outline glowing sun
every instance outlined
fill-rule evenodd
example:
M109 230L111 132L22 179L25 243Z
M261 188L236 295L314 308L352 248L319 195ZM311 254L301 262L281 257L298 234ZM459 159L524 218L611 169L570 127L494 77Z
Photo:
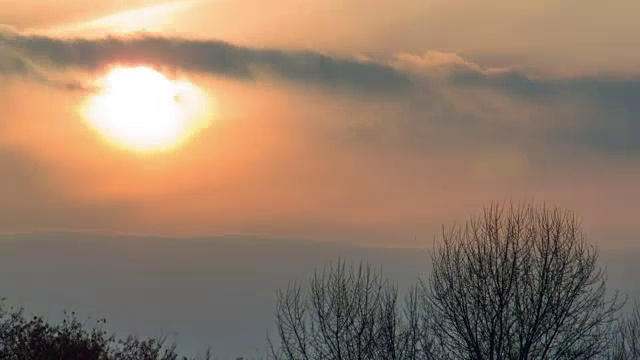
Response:
M101 91L91 98L86 109L86 117L90 124L105 138L116 145L140 152L153 152L173 149L204 125L203 120L204 96L192 83L171 80L161 73L148 67L118 68L111 69L100 81L98 86Z

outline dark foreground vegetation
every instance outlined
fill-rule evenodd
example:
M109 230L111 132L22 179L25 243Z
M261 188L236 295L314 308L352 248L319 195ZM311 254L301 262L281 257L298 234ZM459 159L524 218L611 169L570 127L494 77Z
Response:
M640 308L637 304L631 313L622 308L627 300L606 288L606 274L598 261L598 251L586 238L577 219L572 213L549 207L493 205L467 222L444 231L431 256L433 270L401 297L397 287L372 266L339 261L316 273L307 284L293 284L278 293L275 324L277 331L268 338L269 358L277 360L378 360L450 359L471 360L598 359L617 360L640 359ZM167 346L164 340L128 338L119 339L102 330L103 320L87 327L72 315L60 324L49 324L39 317L27 319L21 310L2 307L0 311L0 360L175 360L180 359L174 346Z
M61 323L55 324L45 322L42 317L27 318L22 309L7 309L3 306L0 310L0 359L5 360L152 360L177 360L178 356L174 346L164 346L164 340L150 339L140 340L132 336L122 339L118 339L102 330L103 320L99 320L93 327L88 327L77 319L74 314L68 315Z

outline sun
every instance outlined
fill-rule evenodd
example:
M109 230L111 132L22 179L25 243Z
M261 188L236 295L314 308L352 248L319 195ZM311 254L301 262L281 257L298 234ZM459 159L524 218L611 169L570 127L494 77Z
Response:
M189 82L171 80L161 73L149 67L117 67L110 70L98 83L99 92L90 99L85 110L86 119L104 138L115 145L139 152L156 152L174 149L199 129L205 125L203 121L204 97L197 87Z

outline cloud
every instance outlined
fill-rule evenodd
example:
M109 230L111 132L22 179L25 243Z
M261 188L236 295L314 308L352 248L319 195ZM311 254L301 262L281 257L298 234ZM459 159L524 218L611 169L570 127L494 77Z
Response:
M500 71L493 69L483 69L473 65L458 68L452 72L451 77L453 83L462 87L485 87L530 100L547 100L554 97L570 95L577 96L585 96L597 101L598 105L613 108L622 108L640 113L640 75L614 76L586 76L563 78L542 78L529 75L521 71L510 69L504 69Z
M161 37L152 35L141 35L92 39L63 39L51 37L10 33L0 31L0 44L41 65L63 70L70 69L78 69L90 71L100 70L115 63L126 64L147 64L174 69L245 80L255 80L262 76L268 76L298 83L317 85L330 88L342 88L359 92L388 94L406 91L413 85L409 76L387 65L359 60L335 57L317 52L250 48L237 46L221 41Z
M574 115L580 117L580 126L558 132L549 134L548 137L559 142L576 141L582 144L618 153L640 153L640 76L588 76L553 79L537 78L516 70L497 72L485 71L466 67L452 72L451 79L455 86L470 89L488 89L516 99L539 105L560 101L566 104L579 104L585 110Z
M407 53L403 53L396 55L393 64L398 67L415 73L423 73L436 70L449 70L458 68L476 71L482 71L481 65L470 61L457 54L448 52L441 52L431 50L422 55L416 55Z
M5 37L14 37L18 35L19 35L19 31L13 27L5 24L0 24L0 36Z
M338 57L314 51L300 51L243 47L216 40L200 40L144 34L116 37L67 39L20 33L6 27L0 29L0 74L20 76L56 87L71 90L91 90L81 82L56 79L51 75L68 70L98 71L114 64L147 64L170 70L174 69L248 81L257 81L266 78L332 90L345 90L360 95L399 95L408 110L401 116L395 116L394 122L407 128L406 133L414 137L426 127L440 125L465 128L458 132L477 132L495 125L495 119L501 119L491 136L516 139L518 134L523 140L534 135L559 146L585 145L594 149L626 154L640 151L640 77L582 76L569 78L537 77L519 68L491 68L451 52L428 51L421 55L404 53L380 60Z
M25 60L17 56L13 56L11 49L5 46L0 45L0 53L2 54L0 57L0 74L12 74L20 76L30 75L34 70L29 66Z
M38 83L44 84L51 87L72 91L91 91L91 87L76 81L60 80L50 78L35 64L21 56L11 48L0 43L0 76L8 76L25 78ZM3 31L0 28L0 33Z

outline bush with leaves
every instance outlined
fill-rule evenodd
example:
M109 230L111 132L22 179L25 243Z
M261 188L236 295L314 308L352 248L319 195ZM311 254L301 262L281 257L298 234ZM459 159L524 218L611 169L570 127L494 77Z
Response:
M88 328L78 320L74 313L66 314L65 319L57 324L48 323L40 316L26 318L23 309L7 308L0 302L0 359L5 360L177 360L178 356L174 346L164 347L164 340L150 339L141 340L131 336L124 339L117 339L103 330L104 319L98 320L93 328Z

